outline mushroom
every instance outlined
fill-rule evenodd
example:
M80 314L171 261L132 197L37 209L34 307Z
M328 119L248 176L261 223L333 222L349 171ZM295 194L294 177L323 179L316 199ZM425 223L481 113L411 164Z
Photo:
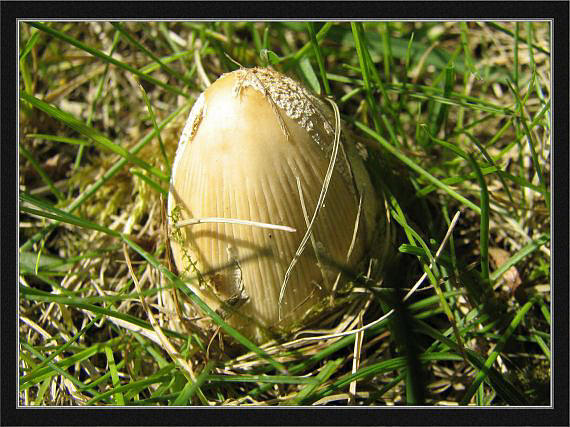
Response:
M317 206L335 146L335 115L328 105L296 81L269 68L251 68L224 74L201 94L192 109L180 139L173 167L168 203L169 221L173 234L171 241L174 261L180 273L196 277L187 283L195 293L225 318L228 323L257 341L263 340L267 329L286 328L299 321L316 304L331 292L339 273L338 265L353 268L366 254L366 249L377 226L377 199L361 159L353 144L341 143L322 206ZM308 227L317 207L318 211L309 234ZM309 238L311 243L299 248Z

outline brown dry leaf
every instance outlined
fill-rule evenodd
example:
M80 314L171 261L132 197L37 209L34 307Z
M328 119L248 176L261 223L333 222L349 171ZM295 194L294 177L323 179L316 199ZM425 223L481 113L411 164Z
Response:
M51 157L44 162L43 167L46 173L53 177L57 177L59 178L63 176L69 165L70 161L69 157L66 156L61 153L57 153L57 154Z
M494 269L495 270L499 268L510 258L510 254L505 250L495 247L489 247L489 254L491 263ZM514 265L503 274L502 278L507 286L511 289L511 292L515 292L518 287L521 283L521 280L518 271Z

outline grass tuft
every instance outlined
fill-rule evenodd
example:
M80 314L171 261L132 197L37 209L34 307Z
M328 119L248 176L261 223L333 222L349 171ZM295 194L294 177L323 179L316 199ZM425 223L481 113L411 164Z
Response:
M19 320L19 399L23 406L352 405L550 405L551 315L550 276L550 191L551 109L550 29L548 22L256 22L21 22L19 29L19 183L20 187ZM195 271L179 277L171 267L163 213L176 146L188 111L204 86L239 66L269 66L298 78L317 93L333 99L359 151L366 153L366 164L376 191L387 196L384 206L396 233L383 276L377 277L367 271L345 272L350 281L339 286L333 310L317 307L314 323L259 345L232 328L187 287L184 280L200 280ZM197 318L184 320L184 332L170 328L179 315L162 304L167 293L196 306ZM205 317L213 319L216 330L201 329Z

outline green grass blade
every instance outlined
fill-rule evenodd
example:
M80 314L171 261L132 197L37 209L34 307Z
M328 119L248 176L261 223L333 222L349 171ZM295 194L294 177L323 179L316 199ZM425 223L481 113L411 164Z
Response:
M468 72L477 75L476 67L473 65L473 61L471 53L469 46L468 38L468 34L469 30L466 22L459 22L460 30L460 36L461 42L463 49L465 61L466 68Z
M317 381L313 378L309 378L300 376L288 375L251 375L241 374L239 375L210 375L208 380L218 382L225 382L232 383L230 382L243 383L259 383L282 384L312 384Z
M49 293L42 293L37 290L32 290L29 288L24 288L20 287L20 297L21 297L35 301L41 301L52 302L75 307L87 310L93 313L114 317L122 320L144 329L152 331L153 329L150 323L144 321L136 317L120 312L84 302L83 298L74 298L66 297ZM184 335L170 331L164 331L165 335L180 338L184 338Z
M480 189L480 203L481 207L480 224L480 231L479 235L480 241L480 257L481 271L483 282L483 288L488 290L490 293L492 290L491 285L489 265L489 198L487 186L478 164L472 155L469 155L470 162L473 169L476 174Z
M384 22L381 29L381 33L383 52L383 58L385 78L387 82L391 82L391 74L390 67L392 63L392 53L390 31L390 22Z
M318 65L325 91L326 96L332 96L329 82L326 73L324 60L324 56L321 49L317 39L313 22L309 22L305 25L307 25L309 32L310 37L314 50Z
M377 133L380 132L382 128L376 103L374 99L371 79L369 71L368 57L366 53L367 48L363 39L363 30L362 23L351 23L351 26L358 57L363 80L366 100Z
M160 62L158 63L154 62L144 66L139 69L140 73L149 74L155 71L160 68L160 63L165 64L168 64L182 59L186 59L187 57L191 57L194 53L194 49L188 49L190 50L181 51L171 55L164 56L159 58ZM188 81L188 77L192 75L189 72L185 81ZM190 81L190 87L195 87L195 85Z
M214 366L214 362L210 361L206 365L202 370L196 379L196 381L191 383L187 383L182 391L176 399L172 404L172 406L185 406L191 403L192 396L195 394L199 387L201 387L206 381L210 379L210 372Z
M43 139L49 141L59 142L68 144L77 145L93 145L90 141L80 139L61 136L55 135L42 134L38 134L32 133L34 134L27 134L26 137L30 138L34 138Z
M550 309L548 305L541 299L539 299L539 302L541 310L542 313L549 326L551 326L551 320Z
M154 384L159 384L169 380L171 375L155 375L151 377L146 379L133 382L125 385L119 386L100 394L101 395L96 396L85 403L86 407L92 405L102 400L110 397L118 393L128 392L134 389L146 388L148 386Z
M314 383L308 385L301 390L288 404L302 405L305 401L309 400L319 386L328 380L333 373L338 369L343 362L343 359L337 359L327 362L327 363L316 377Z
M116 364L114 359L113 352L110 346L105 346L105 354L107 359L107 363L112 380L113 387L120 387L120 381ZM120 406L124 406L125 402L123 394L121 392L117 392L114 397L115 397L115 401L116 405Z
M353 374L349 374L345 375L323 390L313 396L313 400L318 400L346 387L352 382L356 380L363 380L387 372L406 368L406 357L394 357L392 359L375 363L369 366L361 368ZM418 358L423 362L438 360L445 361L458 361L463 359L459 356L448 352L442 352L438 353L423 353Z
M502 177L511 181L523 187L525 187L542 194L543 189L527 182L524 178L512 175L499 169L495 166L492 166L486 167L480 169L483 176L496 173ZM476 174L474 171L473 173L442 179L442 183L452 185L458 184L470 180L476 179ZM435 185L430 184L416 192L417 197L423 197L437 189ZM445 148L453 149L451 146Z
M32 153L28 150L20 143L18 145L19 151L30 163L34 169L40 176L43 182L49 187L51 191L54 195L60 202L65 200L65 196L55 185L47 173L43 169Z
M448 98L451 94L455 78L455 69L453 64L450 64L445 70L445 77L443 97ZM445 125L447 121L449 110L448 104L441 104L441 108L440 108L436 119L434 128L432 132L433 135L437 135L440 131Z
M150 178L139 170L133 169L129 170L133 175L138 177L141 179L152 188L156 191L160 193L165 197L169 196L168 195L168 190L165 189L160 186L160 184Z
M295 65L296 65L298 61L306 55L308 51L313 47L313 43L310 41L301 48L295 52L282 59L287 60L284 69L285 72ZM331 28L335 24L332 22L326 22L319 31L316 36L317 42L321 42L325 37Z
M20 61L24 61L37 43L40 35L41 33L36 30L32 32L32 36L30 38L26 43L24 47L20 53L19 58Z
M548 346L540 335L534 333L533 337L534 341L538 344L541 349L546 357L547 357L549 362L551 361L551 354L549 346Z
M549 236L544 235L539 238L530 242L518 251L506 261L490 275L491 280L494 282L500 279L504 273L542 246L549 242L550 238Z
M158 126L156 116L153 109L149 99L142 85L139 84L139 87L142 93L144 101L147 107L147 109L151 117L154 129L158 140L161 153L163 157L164 163L164 167L170 177L171 171L170 167L171 163L167 155L164 143L161 136L160 130Z
M515 34L511 31L508 29L494 22L488 21L490 22L486 22L486 25L490 26L490 27L502 32L514 38ZM535 44L531 44L532 48L533 48L549 56L550 56L550 52L547 50ZM526 41L521 39L520 41L527 44L527 46L529 42L528 40Z
M191 86L191 83L183 76L175 70L170 67L148 49L141 43L132 37L129 32L124 29L122 25L118 22L111 22L115 29L121 33L126 39L138 49L157 63L166 73L170 74L186 84L187 86Z
M518 57L519 35L519 31L520 23L517 21L515 24L514 42L513 53L513 79L516 90L519 88L519 70Z
M27 59L28 55L32 50L39 40L40 32L35 30L30 38L20 53L19 60L19 70L21 75L24 82L24 86L26 93L31 95L34 89L34 85L31 77Z
M537 152L536 154L534 139L527 123L524 104L520 97L518 90L512 86L512 84L508 83L511 90L515 96L517 101L519 114L518 120L523 126L527 141L530 150L534 168L538 176L540 184L543 190L544 201L549 211L550 209L550 199L545 180L542 172L542 168L538 159Z
M103 89L108 76L109 68L110 63L107 63L103 73L100 77L97 86L96 94L91 103L89 113L87 120L87 126L91 126L95 115L96 107L101 99L103 94ZM80 165L83 158L84 150L84 146L80 146L80 147L77 153L74 165L74 169L78 169ZM120 39L120 32L115 32L112 45L110 50L109 55L112 55L115 51L119 43Z
M308 84L309 88L316 93L320 95L321 93L321 88L316 74L308 57L304 57L299 60L299 68L301 73L305 79Z

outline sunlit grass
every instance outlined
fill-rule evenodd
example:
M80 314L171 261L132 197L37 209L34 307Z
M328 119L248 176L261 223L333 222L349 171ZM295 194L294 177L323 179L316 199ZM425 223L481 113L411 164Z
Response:
M550 48L548 23L368 22L343 23L140 22L32 22L20 24L20 198L20 310L19 393L21 405L347 405L549 405L550 357ZM352 293L343 296L338 309L298 334L260 345L239 333L194 294L170 269L162 212L177 141L189 109L207 81L239 67L270 66L298 78L316 93L334 98L348 127L368 153L367 165L376 189L386 194L386 209L399 236L385 275L367 282L362 271L353 276ZM164 289L192 302L221 329L213 338L189 319L186 333L173 330L159 300ZM394 308L394 314L364 330L361 349L354 355L355 334L330 337L335 332L355 330L380 318ZM457 211L461 215L440 255L436 254ZM408 301L401 299L423 273L427 279ZM169 352L155 326L155 321L178 354ZM149 311L142 309L141 297L148 303ZM303 339L320 334L330 338Z

